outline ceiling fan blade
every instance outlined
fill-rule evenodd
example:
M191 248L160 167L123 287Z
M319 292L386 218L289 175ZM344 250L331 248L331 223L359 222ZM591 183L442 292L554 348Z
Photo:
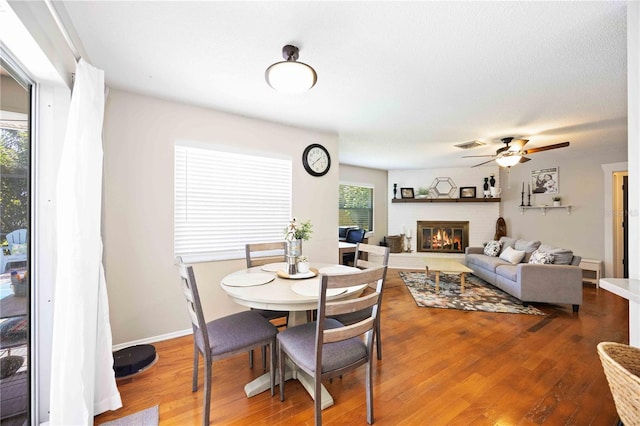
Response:
M464 156L461 158L468 158L485 157L495 157L495 155L474 155L472 156Z
M473 166L471 166L472 168L480 166L491 162L495 160L492 159L487 161L486 161L482 163L477 164Z
M566 147L570 145L570 142L561 142L563 143L559 143L545 146L536 148L532 148L521 152L526 155L534 153L544 151L561 148Z
M532 159L525 157L521 157L520 161L518 162L520 163L524 163L529 161Z

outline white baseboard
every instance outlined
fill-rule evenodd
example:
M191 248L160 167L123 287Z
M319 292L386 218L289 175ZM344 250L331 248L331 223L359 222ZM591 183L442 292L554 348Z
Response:
M193 333L193 329L186 329L178 331L161 335L138 340L124 343L116 345L113 345L112 350L115 351L132 346L145 344L149 344L162 341L185 336Z

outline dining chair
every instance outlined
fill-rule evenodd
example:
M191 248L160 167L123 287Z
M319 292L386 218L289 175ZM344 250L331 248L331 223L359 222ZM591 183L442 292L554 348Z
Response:
M600 342L597 346L597 351L601 361L613 398L617 412L622 423L626 426L640 425L640 349L629 345L611 342Z
M359 243L356 248L354 263L354 267L361 269L368 269L382 266L387 267L389 258L390 249L388 247ZM371 313L366 310L344 314L333 317L345 325L351 325L361 320ZM374 330L374 340L376 344L377 359L382 360L381 325L381 313L379 312L376 318ZM386 278L386 271L382 281L376 284L379 286L374 290L380 294L380 300L379 305L382 306L382 301L383 285Z
M0 248L0 273L3 273L9 264L14 263L27 262L27 229L18 229L6 234L7 246L6 248Z
M198 385L198 372L199 356L202 355L204 362L204 387L205 391L204 400L203 425L209 426L211 396L212 362L245 352L255 347L269 345L271 356L270 369L271 395L274 396L275 367L275 351L277 328L258 313L253 311L245 311L205 322L204 316L195 277L192 266L183 264L182 260L179 256L176 260L181 280L181 288L187 303L187 308L192 324L194 340L194 352L192 392L196 392Z
M345 242L355 244L361 243L364 239L366 233L366 229L357 228L347 229L346 238ZM355 253L345 253L342 260L342 264L347 265L351 262L355 262Z
M322 409L321 392L322 380L338 376L365 365L367 418L369 424L373 424L373 395L371 357L373 342L374 326L379 309L380 293L376 291L359 298L333 301L326 298L334 292L339 293L343 288L377 282L375 288L379 288L385 277L387 267L377 267L359 272L336 275L321 275L317 316L317 321L288 328L277 335L278 344L280 392L281 401L285 400L285 362L287 358L299 368L314 378L315 424L322 425ZM364 319L349 326L345 326L337 320L329 317L365 309L370 312Z
M280 242L250 243L245 245L245 255L247 268L258 266L262 266L271 263L286 261L286 243L283 241ZM289 311L280 311L250 308L261 315L268 320L277 320L282 319L276 327L280 328L286 327L289 315ZM262 347L262 360L263 370L266 370L266 347ZM250 368L253 368L254 360L254 353L252 349L249 353L249 360Z

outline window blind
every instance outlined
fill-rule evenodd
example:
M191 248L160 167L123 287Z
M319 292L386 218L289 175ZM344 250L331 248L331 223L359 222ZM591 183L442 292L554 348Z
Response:
M228 151L220 148L206 148L175 144L174 254L190 262L243 258L245 244L251 242L281 241L284 237L284 231L291 217L292 164L290 159Z

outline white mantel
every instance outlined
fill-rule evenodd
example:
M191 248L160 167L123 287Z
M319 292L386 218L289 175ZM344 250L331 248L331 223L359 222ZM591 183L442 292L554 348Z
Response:
M388 235L398 235L410 229L412 237L411 244L414 252L416 248L416 240L417 222L422 220L431 221L445 220L450 221L469 221L469 246L481 246L481 244L494 238L496 222L501 212L500 203L392 203L389 198L388 213ZM393 198L393 183L397 184L397 197L400 198L400 189L406 187L413 188L416 194L419 187L429 187L437 177L450 177L457 187L455 197L459 196L459 187L476 187L477 197L482 197L484 178L494 174L496 181L496 187L500 187L498 166L486 166L488 167L408 170L393 170L388 172L389 192Z

